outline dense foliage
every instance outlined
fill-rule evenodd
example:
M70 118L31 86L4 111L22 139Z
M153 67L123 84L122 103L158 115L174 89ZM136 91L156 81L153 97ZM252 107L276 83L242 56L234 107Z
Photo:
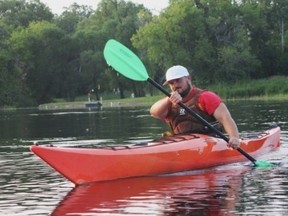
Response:
M103 57L103 49L107 40L111 38L116 39L136 52L145 64L151 78L159 82L163 81L164 71L173 64L182 64L192 72L194 82L203 86L219 83L233 83L245 80L265 78L278 75L287 76L288 60L287 44L288 40L286 27L288 20L288 2L283 0L244 0L240 1L222 0L170 0L170 6L157 15L154 15L142 5L122 0L102 0L95 11L87 6L81 6L74 3L60 15L53 14L48 7L39 0L0 0L0 106L32 106L43 103L49 102L56 98L64 98L70 101L80 95L86 95L91 89L95 89L96 100L102 95L112 93L122 98L129 95L141 96L154 93L147 83L132 82L108 68ZM130 92L126 96L124 92Z

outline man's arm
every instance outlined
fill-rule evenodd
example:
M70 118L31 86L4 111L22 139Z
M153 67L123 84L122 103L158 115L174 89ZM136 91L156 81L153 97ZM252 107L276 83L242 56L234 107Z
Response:
M168 97L164 97L166 98L161 99L153 104L150 109L150 113L153 117L164 120L168 113L168 111L172 104L169 98Z
M150 113L153 117L158 118L164 120L166 117L168 113L170 108L171 108L172 104L177 104L182 101L182 98L180 94L176 91L173 92L172 91L170 97L166 97L162 99L161 99L152 105L150 109Z
M229 136L229 145L234 148L238 148L240 144L238 128L228 109L224 103L220 103L219 105L214 112L214 116L223 126L225 130Z

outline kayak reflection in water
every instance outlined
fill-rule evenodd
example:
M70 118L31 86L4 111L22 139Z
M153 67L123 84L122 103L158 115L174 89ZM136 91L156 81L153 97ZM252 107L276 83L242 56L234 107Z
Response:
M58 206L51 215L53 216L72 215L85 215L134 215L140 214L151 215L223 215L234 211L237 194L237 190L240 189L242 175L251 169L250 167L238 167L234 165L232 169L212 169L201 172L190 172L180 173L173 175L167 175L155 177L150 177L132 178L113 181L107 181L78 186L69 193Z
M222 125L229 136L229 141L228 145L233 148L237 149L240 144L239 134L237 126L228 109L219 96L213 92L207 90L203 90L192 85L191 80L192 79L188 71L184 66L177 65L168 69L166 73L166 80L164 85L169 84L171 91L171 96L161 99L152 105L150 112L153 117L166 121L170 126L174 134L191 133L198 133L211 134L212 131L205 127L205 125L186 112L179 104L181 102L194 111L211 124L218 122Z

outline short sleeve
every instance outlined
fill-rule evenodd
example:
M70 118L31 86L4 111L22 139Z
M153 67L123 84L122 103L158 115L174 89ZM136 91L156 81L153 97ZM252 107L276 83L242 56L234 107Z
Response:
M205 111L210 115L212 115L217 108L220 104L222 101L222 100L216 93L209 91L205 91L199 96L198 103L199 107L204 111Z

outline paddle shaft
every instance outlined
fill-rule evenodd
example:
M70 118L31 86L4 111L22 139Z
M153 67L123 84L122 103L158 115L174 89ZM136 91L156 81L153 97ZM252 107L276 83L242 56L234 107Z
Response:
M228 143L230 139L221 132L214 127L207 121L197 113L195 112L191 109L187 107L184 103L180 102L179 105L187 112L201 122L210 129L216 134ZM147 81L164 93L166 96L170 97L171 95L163 86L148 77ZM237 150L254 164L256 163L256 159L255 159L250 155L242 149L239 147L238 146Z

